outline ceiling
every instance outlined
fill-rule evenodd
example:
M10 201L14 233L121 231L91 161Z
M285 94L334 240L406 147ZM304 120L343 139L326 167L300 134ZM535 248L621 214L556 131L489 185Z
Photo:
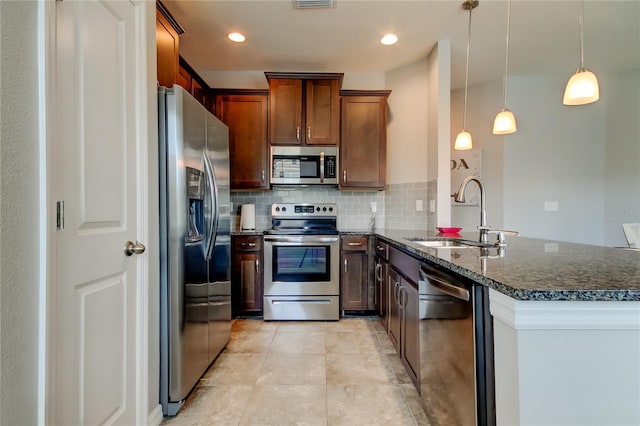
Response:
M392 0L335 0L335 7L320 9L295 9L293 0L207 0L163 0L163 3L185 30L180 39L180 52L185 59L212 87L216 85L211 76L217 71L283 71L383 73L424 58L439 40L450 39L452 48L452 84L454 88L464 87L464 80L469 12L462 10L462 1ZM569 76L579 66L579 15L582 3L578 1L512 1L509 74L559 74ZM615 1L601 0L584 2L585 66L597 73L603 73L640 68L640 0ZM501 78L504 73L507 2L503 0L480 0L479 6L473 10L469 79L470 84ZM380 36L393 31L400 39L394 46L384 46L379 43ZM235 31L244 33L248 40L238 45L226 39L226 34Z

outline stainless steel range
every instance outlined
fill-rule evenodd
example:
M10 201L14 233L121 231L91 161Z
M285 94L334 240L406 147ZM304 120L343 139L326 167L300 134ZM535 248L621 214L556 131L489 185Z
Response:
M339 239L337 227L337 205L332 203L320 204L273 204L271 208L271 217L272 227L265 232L264 243L264 320L339 320Z

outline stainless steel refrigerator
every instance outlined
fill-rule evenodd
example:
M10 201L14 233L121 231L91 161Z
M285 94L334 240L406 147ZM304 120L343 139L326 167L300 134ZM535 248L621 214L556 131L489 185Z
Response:
M230 192L228 128L181 87L176 85L171 88L160 87L158 91L159 108L160 206L160 280L160 399L165 416L173 416L179 411L188 395L211 363L229 341L231 318L230 253Z

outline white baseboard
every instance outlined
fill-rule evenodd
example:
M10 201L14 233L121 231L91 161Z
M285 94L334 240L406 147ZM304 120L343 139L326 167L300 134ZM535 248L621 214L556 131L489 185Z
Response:
M149 413L148 418L148 424L151 426L151 425L156 426L160 425L163 420L162 406L159 404Z

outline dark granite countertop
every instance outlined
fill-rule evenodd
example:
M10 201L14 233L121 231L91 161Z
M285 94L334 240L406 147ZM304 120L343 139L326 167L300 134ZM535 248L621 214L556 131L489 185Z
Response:
M359 229L352 228L350 229L340 229L339 231L340 235L373 235L376 231L372 231L369 227L368 229L363 229L365 228Z
M508 237L503 257L498 257L498 248L488 248L488 258L480 259L481 251L478 247L459 248L428 248L406 239L415 238L437 237L435 233L420 231L375 230L375 234L397 247L404 249L424 259L431 261L472 280L518 300L534 300L549 301L553 300L600 301L640 301L640 251L520 237ZM461 233L463 239L477 240L478 232ZM491 235L491 242L496 237Z

